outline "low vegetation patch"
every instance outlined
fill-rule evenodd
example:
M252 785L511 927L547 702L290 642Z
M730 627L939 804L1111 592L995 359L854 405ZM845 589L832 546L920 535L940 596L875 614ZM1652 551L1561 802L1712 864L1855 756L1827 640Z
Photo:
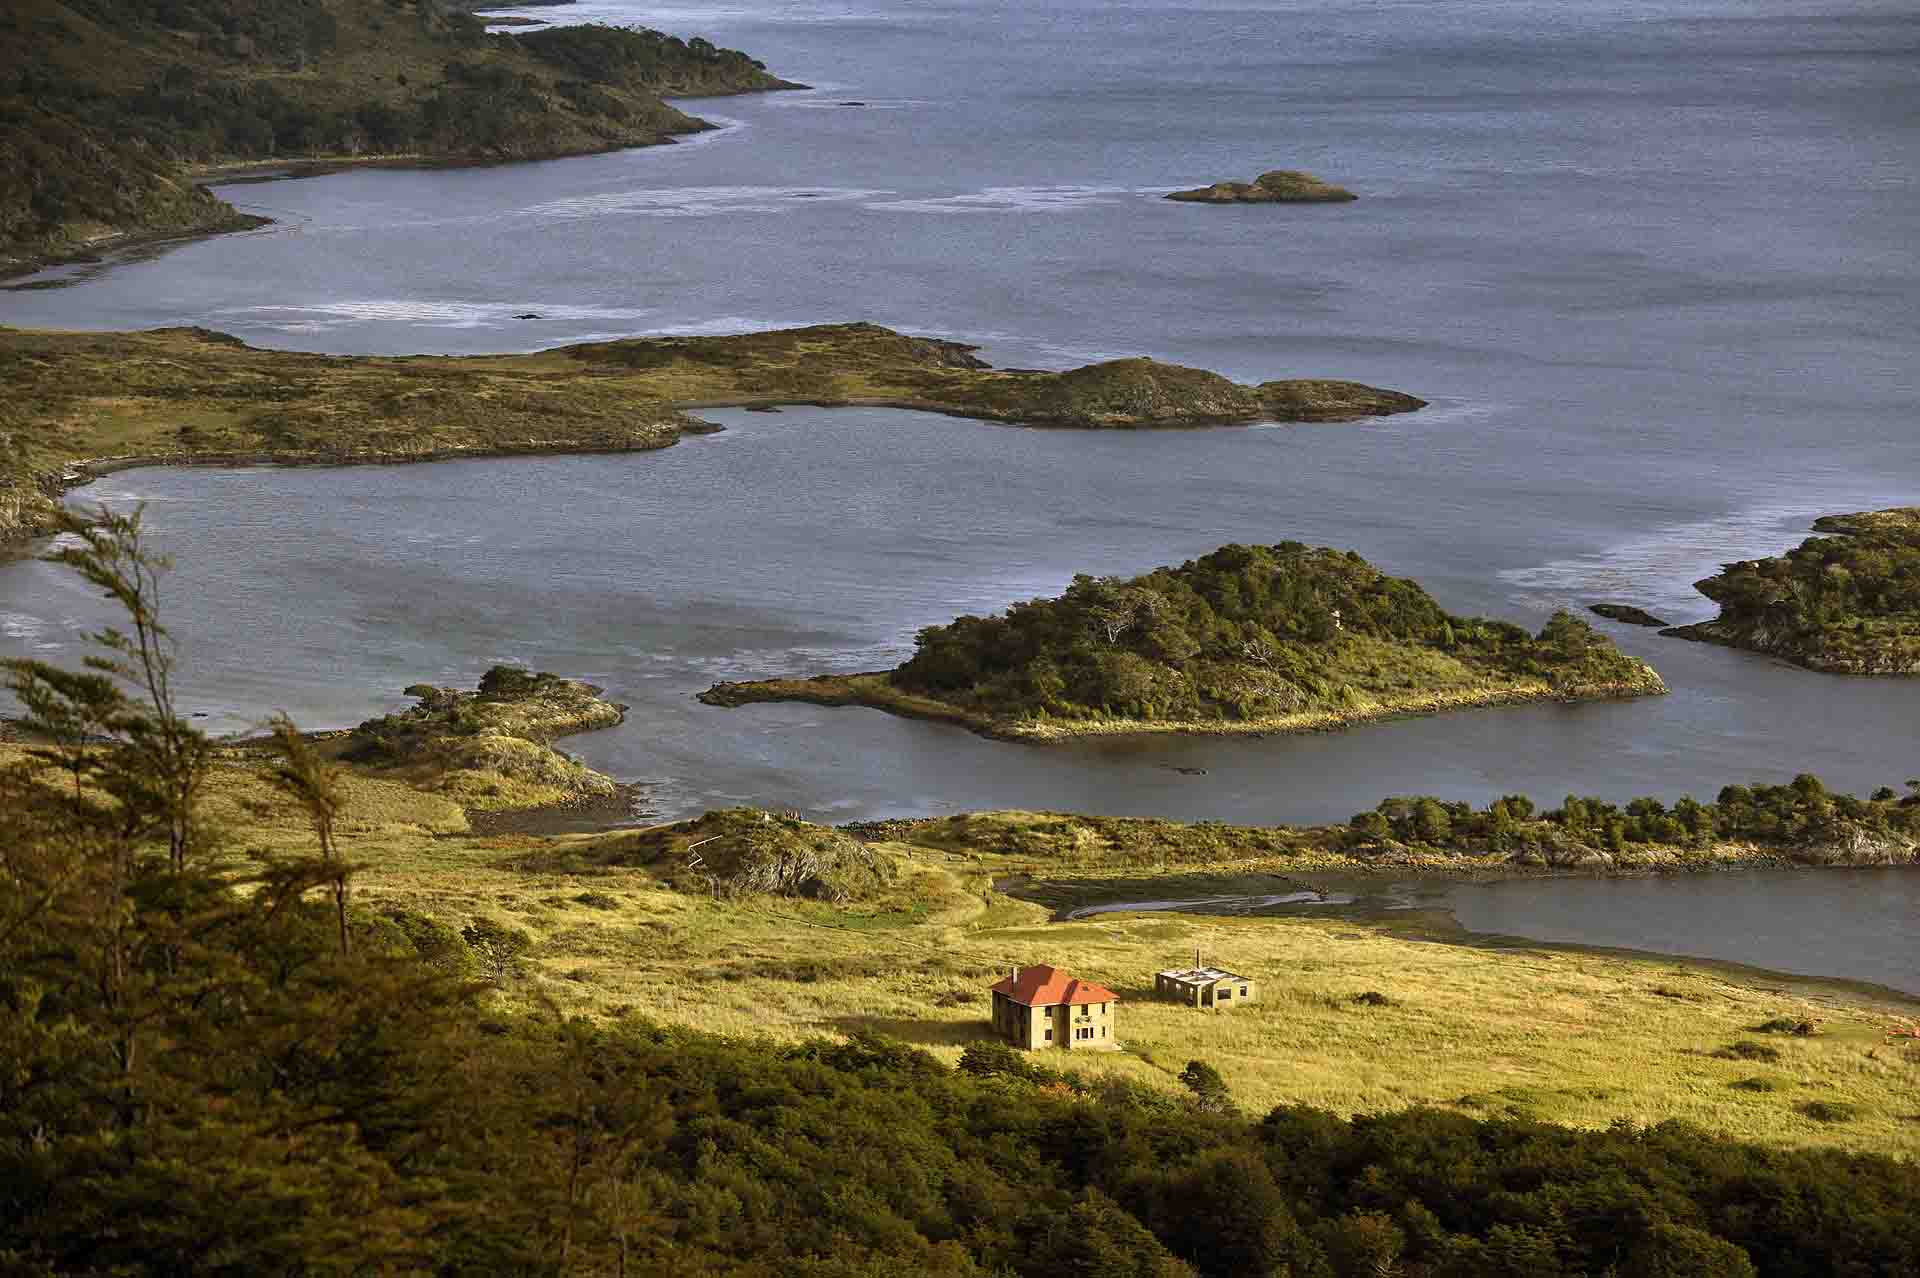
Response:
M965 344L900 334L873 324L840 324L724 336L643 338L577 345L529 355L444 358L340 357L253 349L231 337L197 328L103 335L0 330L0 537L20 537L43 526L61 485L130 456L154 462L391 462L463 456L657 449L715 428L679 410L725 404L812 403L894 405L1004 422L1091 428L1125 428L1271 419L1326 422L1416 409L1421 400L1356 384L1308 379L1241 386L1204 371L1137 358L1062 372L993 370Z

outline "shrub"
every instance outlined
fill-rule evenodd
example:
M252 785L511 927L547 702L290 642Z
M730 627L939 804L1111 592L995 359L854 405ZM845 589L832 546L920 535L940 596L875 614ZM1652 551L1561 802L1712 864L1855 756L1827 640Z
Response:
M485 918L478 918L461 931L461 938L470 949L482 975L497 985L504 985L524 971L524 956L532 946L532 938L526 931Z
M1727 1085L1732 1089L1760 1093L1771 1093L1783 1090L1788 1085L1779 1080L1762 1076L1751 1076L1731 1082Z
M1816 1100L1803 1103L1797 1107L1800 1113L1815 1121L1823 1123L1840 1123L1853 1121L1862 1115L1860 1107L1847 1102Z
M1779 1033L1805 1037L1814 1035L1818 1029L1812 1020L1783 1017L1776 1017L1752 1027L1750 1032L1763 1033Z
M1780 1052L1775 1048L1763 1044L1742 1040L1716 1050L1712 1054L1715 1058L1772 1062L1780 1059Z

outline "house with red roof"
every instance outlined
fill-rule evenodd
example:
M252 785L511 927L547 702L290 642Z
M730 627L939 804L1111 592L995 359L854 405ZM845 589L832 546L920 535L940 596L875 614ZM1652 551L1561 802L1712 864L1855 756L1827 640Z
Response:
M1119 996L1105 987L1081 980L1049 965L1013 968L1009 976L992 987L992 1024L997 1034L1020 1049L1109 1050L1119 1047L1114 1017Z

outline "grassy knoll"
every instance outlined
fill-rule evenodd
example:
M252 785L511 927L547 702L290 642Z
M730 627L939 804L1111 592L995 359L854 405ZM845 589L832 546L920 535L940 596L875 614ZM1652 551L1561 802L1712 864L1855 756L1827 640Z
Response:
M1820 534L1781 556L1726 564L1720 573L1696 583L1696 589L1720 605L1720 615L1712 621L1666 630L1663 634L1760 651L1823 672L1867 675L1920 673L1920 507L1824 516L1812 525Z
M341 357L253 349L226 335L195 329L89 334L0 329L0 536L30 532L44 523L65 472L84 474L133 463L408 461L466 455L637 450L664 447L706 427L680 410L727 404L805 403L895 405L1000 421L1086 427L1173 425L1263 417L1312 420L1414 409L1421 401L1352 384L1306 380L1242 387L1216 375L1147 360L1125 360L1059 373L992 370L961 344L907 336L871 324L847 324L718 337L636 339L559 348L535 354L468 357Z
M1554 698L1572 700L1664 693L1660 676L1569 614L1557 614L1537 636L1507 622L1447 615L1415 582L1389 577L1353 553L1289 543L1269 547L1228 545L1197 560L1130 579L1078 577L1061 597L1016 604L999 617L967 617L919 633L914 656L890 673L717 684L701 700L723 706L785 700L868 707L956 723L994 738L1038 741L1097 734L1160 732L1260 733L1320 730L1385 717Z
M222 230L246 220L193 184L194 171L247 162L467 161L538 158L662 142L709 126L667 105L661 96L728 93L790 87L743 53L655 32L572 26L518 35L488 35L481 20L430 0L13 0L0 15L0 274L50 258L143 237Z

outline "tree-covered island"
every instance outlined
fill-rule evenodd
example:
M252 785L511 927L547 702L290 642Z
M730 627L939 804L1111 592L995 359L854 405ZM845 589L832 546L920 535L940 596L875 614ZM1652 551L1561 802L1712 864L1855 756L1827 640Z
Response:
M1272 547L1228 545L1189 563L1128 579L1079 576L1060 597L1019 603L993 618L966 617L919 632L913 657L891 672L717 684L700 698L721 707L782 700L864 706L962 724L986 736L1036 741L1083 735L1156 731L1247 732L1314 730L1392 716L1549 699L1580 700L1664 693L1661 677L1572 615L1559 612L1536 635L1508 622L1448 615L1417 583L1385 575L1355 553L1286 542Z
M1812 525L1819 534L1780 556L1731 563L1694 587L1721 607L1715 620L1665 630L1662 634L1763 652L1821 672L1867 675L1907 675L1920 673L1920 506L1824 516Z
M993 369L964 344L901 334L872 324L854 323L724 336L640 338L563 347L533 354L461 357L345 357L254 349L229 336L199 329L87 334L0 329L0 542L50 527L63 488L127 465L398 462L487 455L628 451L668 447L687 434L717 430L685 410L792 403L904 407L1005 423L1087 429L1174 427L1272 420L1325 422L1412 411L1424 400L1351 382L1295 378L1244 386L1212 372L1143 358L1117 360L1062 372Z
M482 162L555 157L658 143L712 126L663 102L664 95L696 96L794 88L744 53L648 30L572 25L517 34L489 34L482 20L443 0L14 0L0 9L0 276L68 255L143 239L236 229L258 224L196 184L222 167L248 163Z

